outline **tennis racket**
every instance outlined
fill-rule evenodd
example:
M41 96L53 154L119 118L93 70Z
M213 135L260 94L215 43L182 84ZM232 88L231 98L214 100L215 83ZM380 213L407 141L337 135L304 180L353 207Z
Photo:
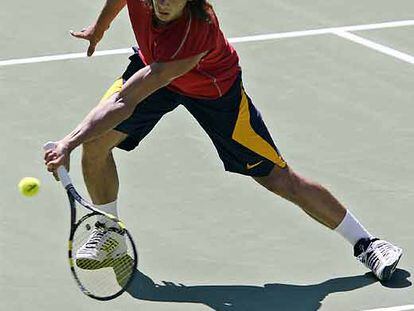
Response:
M57 170L58 176L67 193L70 209L70 231L68 247L69 266L76 283L82 292L92 298L105 301L113 299L121 295L132 281L138 263L136 248L132 237L122 221L112 215L99 210L81 196L75 188L65 167L61 166ZM86 212L77 220L77 205L82 206ZM52 141L44 145L44 150L50 150L56 146Z

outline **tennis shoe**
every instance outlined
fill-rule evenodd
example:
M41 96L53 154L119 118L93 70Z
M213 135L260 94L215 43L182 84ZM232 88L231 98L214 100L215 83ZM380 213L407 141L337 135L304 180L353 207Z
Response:
M109 266L113 263L115 259L119 258L126 254L127 248L124 236L118 232L113 228L107 228L104 223L97 222L87 241L78 249L75 257L77 266L83 269L91 270Z
M386 281L390 279L395 270L402 255L402 249L386 241L376 238L372 239L360 239L354 247L354 256L368 268L372 271L377 278L382 281Z

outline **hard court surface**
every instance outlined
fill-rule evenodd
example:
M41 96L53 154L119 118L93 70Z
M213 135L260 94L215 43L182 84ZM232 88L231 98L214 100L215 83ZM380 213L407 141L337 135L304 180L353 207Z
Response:
M0 118L0 167L2 174L0 212L0 293L2 310L155 310L230 310L234 311L307 310L414 310L414 290L411 277L414 267L413 207L414 199L414 107L414 2L410 0L323 1L291 0L230 0L213 2L224 31L239 52L247 91L259 108L280 150L292 168L329 188L360 220L371 232L402 247L406 251L393 282L382 284L374 279L352 255L351 247L340 236L316 223L295 206L275 196L246 177L225 172L211 142L187 112L180 108L164 118L137 150L131 153L115 151L121 182L120 213L137 240L140 260L138 278L130 292L111 302L97 302L80 294L70 275L66 260L66 242L69 226L69 212L64 192L44 169L41 146L44 142L60 138L73 129L128 64L126 49L135 44L126 11L120 15L98 48L99 52L108 51L108 55L87 59L76 54L86 52L86 43L70 38L68 29L78 30L94 20L104 1L36 2L17 0L5 3L0 11L0 94L2 99ZM37 176L42 182L41 194L30 199L19 196L16 185L23 176ZM77 149L72 156L72 176L84 192L80 163L80 153ZM53 60L56 55L64 55L65 60Z

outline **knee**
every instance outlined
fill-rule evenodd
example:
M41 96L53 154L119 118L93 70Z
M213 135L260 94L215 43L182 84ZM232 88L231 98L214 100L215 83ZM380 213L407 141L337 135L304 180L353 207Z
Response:
M303 179L297 174L288 167L282 170L271 171L273 172L260 183L266 188L270 191L278 195L291 201L296 201L300 199L301 195L301 191L303 183Z
M111 154L111 149L113 148L108 147L103 141L98 138L98 139L90 141L83 143L82 148L82 163L85 164L89 164L98 163L104 160Z

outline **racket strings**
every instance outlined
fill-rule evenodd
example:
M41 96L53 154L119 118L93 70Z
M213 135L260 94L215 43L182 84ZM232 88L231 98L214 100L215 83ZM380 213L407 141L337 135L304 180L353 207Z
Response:
M135 270L136 263L136 259L132 241L126 231L117 227L115 222L102 223L102 215L92 215L89 217L83 217L77 226L72 238L73 246L72 254L73 258L73 271L84 289L84 291L95 296L102 297L107 297L115 294L123 290L130 280Z

